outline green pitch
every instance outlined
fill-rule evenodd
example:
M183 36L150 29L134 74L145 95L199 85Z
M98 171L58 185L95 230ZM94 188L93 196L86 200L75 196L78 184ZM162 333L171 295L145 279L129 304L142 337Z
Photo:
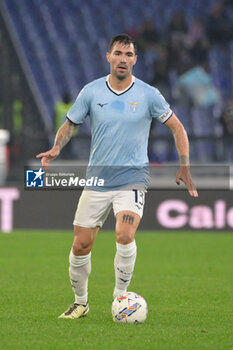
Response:
M233 320L232 316L233 296L232 290L233 284L233 235L228 234L182 233L137 233L138 255L134 275L129 289L143 295L147 301L149 308L148 318L143 325L114 324L111 318L111 304L114 281L113 261L115 252L115 238L113 233L102 232L97 238L92 254L92 271L89 282L89 295L90 311L87 317L77 320L64 320L56 318L74 301L68 278L68 256L72 240L72 232L33 231L29 232L17 231L8 235L0 233L0 349L47 350L89 349L94 350L136 349L143 350L153 349L163 350L167 349L182 350L202 349L224 350L233 349Z

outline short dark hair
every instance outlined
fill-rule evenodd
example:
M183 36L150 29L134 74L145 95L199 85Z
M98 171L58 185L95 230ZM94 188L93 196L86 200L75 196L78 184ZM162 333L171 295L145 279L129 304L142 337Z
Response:
M111 38L108 49L108 52L111 52L113 47L115 43L115 42L119 42L126 45L130 45L132 43L134 47L135 54L137 54L137 46L135 40L130 36L127 34L124 33L117 35Z

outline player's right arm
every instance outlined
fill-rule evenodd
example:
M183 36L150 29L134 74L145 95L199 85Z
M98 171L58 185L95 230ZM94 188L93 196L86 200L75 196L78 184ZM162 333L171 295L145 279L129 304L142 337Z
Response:
M55 139L53 147L49 151L43 152L37 155L36 158L41 158L41 162L44 169L48 171L48 166L50 162L56 158L60 153L61 149L68 143L71 138L73 133L76 126L74 123L72 123L68 118L64 123L59 129L55 137Z
M61 126L56 135L53 147L49 151L38 154L35 158L41 158L41 162L44 169L48 171L48 166L50 162L56 158L60 153L61 149L68 143L72 136L74 131L75 127L82 124L86 116L88 115L91 101L92 95L89 88L84 87L80 92L75 102L69 111L68 110L67 119L63 125Z

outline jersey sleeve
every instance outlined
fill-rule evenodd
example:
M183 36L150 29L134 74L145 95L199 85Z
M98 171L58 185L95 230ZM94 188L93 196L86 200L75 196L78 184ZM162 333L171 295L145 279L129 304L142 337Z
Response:
M161 123L165 123L172 115L173 113L171 109L170 110L170 106L162 95L159 91L159 90L155 88L151 88L150 97L150 113L152 118L157 118Z
M75 124L81 124L85 121L84 120L89 113L90 105L90 94L88 90L88 88L84 87L80 92L73 105L70 109L67 114L67 118L72 122Z

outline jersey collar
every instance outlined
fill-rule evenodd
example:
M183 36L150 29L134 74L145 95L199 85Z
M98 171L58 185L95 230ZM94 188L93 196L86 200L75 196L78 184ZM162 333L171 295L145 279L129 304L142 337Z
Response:
M124 94L126 92L134 85L135 81L135 77L133 76L132 75L132 80L129 86L125 89L121 91L115 90L112 88L109 82L109 79L110 75L111 74L107 75L106 80L106 84L107 86L110 90L111 91L115 94L118 95Z

